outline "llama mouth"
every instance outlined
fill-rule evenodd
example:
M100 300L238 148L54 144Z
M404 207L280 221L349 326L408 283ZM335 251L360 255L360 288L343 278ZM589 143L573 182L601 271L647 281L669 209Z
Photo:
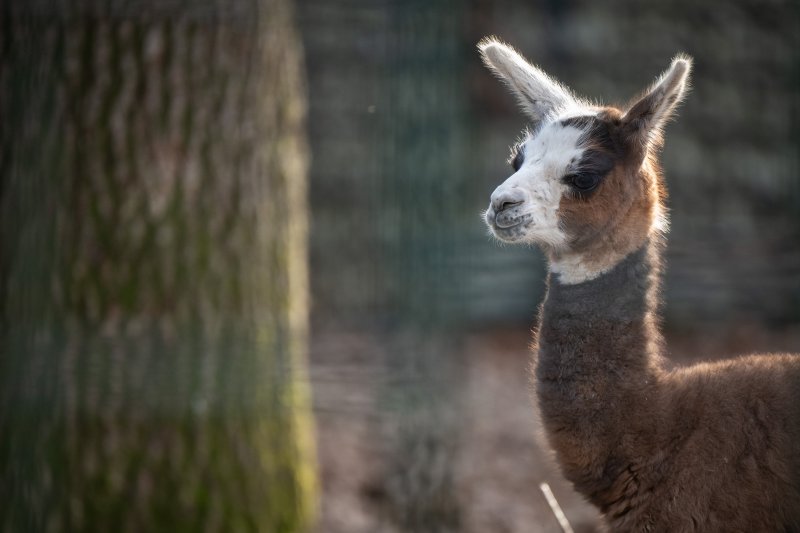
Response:
M510 229L515 228L520 225L525 221L522 218L514 220L509 220L502 224L499 220L495 219L494 224L495 229Z
M491 222L494 229L499 230L507 230L505 231L513 230L521 226L530 222L531 217L524 214L510 217L506 216L495 216Z
M495 225L493 229L498 232L503 233L517 233L521 230L522 222L518 222L514 224L507 226Z
M492 231L497 238L504 241L509 242L517 241L524 237L526 230L530 223L529 219L525 217L514 220L512 224L508 225L499 224L495 221L491 227Z
M530 215L526 215L508 216L508 213L499 213L500 217L491 207L485 214L484 218L486 223L494 236L503 241L510 242L518 240L524 236L525 230L530 224L531 220Z

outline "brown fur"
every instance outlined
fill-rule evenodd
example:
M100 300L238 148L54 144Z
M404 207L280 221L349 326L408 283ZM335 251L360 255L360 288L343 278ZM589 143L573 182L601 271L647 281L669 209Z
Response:
M587 149L609 153L615 162L613 169L605 176L603 184L588 201L576 196L565 196L561 201L559 210L563 224L571 237L569 253L580 255L583 262L594 269L600 269L607 264L612 265L638 248L647 236L653 221L655 206L663 195L661 191L661 181L652 164L647 172L641 172L641 157L637 154L631 154L626 151L620 110L607 106L593 121L598 125L591 128ZM598 135L598 130L610 140L601 142L591 139Z
M620 111L609 108L598 116L615 141L598 149L616 149L614 166L590 198L564 197L560 210L563 226L571 237L570 251L588 262L616 265L595 279L574 285L564 285L552 277L535 339L537 394L546 433L566 476L603 514L612 531L684 531L713 532L800 531L800 355L762 355L668 371L663 368L657 311L661 240L651 225L664 193L652 150L642 152L624 135Z
M663 127L687 91L692 59L680 54L654 84L622 111L611 107L599 109L583 102L505 44L489 38L480 44L485 63L510 86L533 121L556 120L563 108L571 108L561 123L585 131L581 161L572 161L563 178L567 191L560 200L558 218L567 242L543 243L551 262L551 273L534 340L536 391L544 428L566 477L602 512L610 529L622 532L747 532L800 531L800 355L761 355L667 371L663 360L658 314L662 231L656 218L663 210L664 190L656 155L663 142Z

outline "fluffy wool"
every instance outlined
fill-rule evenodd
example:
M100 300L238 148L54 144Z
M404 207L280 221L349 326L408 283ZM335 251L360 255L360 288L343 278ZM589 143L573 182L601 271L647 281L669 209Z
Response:
M547 436L566 477L601 511L612 531L715 532L800 531L800 355L783 354L759 355L669 370L664 363L658 317L661 243L668 226L663 200L665 195L657 155L663 140L663 128L686 93L691 59L680 55L645 93L623 108L589 106L506 45L488 39L480 44L486 63L506 82L534 123L534 134L523 144L524 160L515 173L496 189L484 218L495 236L507 242L533 242L544 249L550 264L548 289L534 338L536 395Z

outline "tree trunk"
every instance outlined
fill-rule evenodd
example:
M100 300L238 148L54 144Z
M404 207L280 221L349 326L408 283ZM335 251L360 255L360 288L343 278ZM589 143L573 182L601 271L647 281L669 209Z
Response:
M306 307L306 239L304 107L300 54L287 0L192 4L191 8L153 0L146 6L111 2L103 7L38 2L24 8L2 7L0 24L0 227L0 529L4 531L299 531L309 526L314 491L312 422L305 373Z

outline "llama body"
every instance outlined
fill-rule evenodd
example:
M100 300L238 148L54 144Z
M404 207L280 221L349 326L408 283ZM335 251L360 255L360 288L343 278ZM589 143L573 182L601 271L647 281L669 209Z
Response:
M509 48L492 40L480 44L486 62L511 88L534 121L534 128L516 150L513 175L494 191L485 220L496 237L508 242L532 242L543 248L550 262L548 288L534 342L537 397L546 434L567 479L602 512L612 531L800 531L800 355L755 356L667 371L664 363L658 321L658 291L662 235L666 227L662 181L655 157L661 142L661 128L684 93L691 61L681 57L643 96L623 111L585 104Z
M800 360L795 356L754 356L667 372L660 358L654 312L657 264L652 242L597 278L580 284L563 284L552 278L537 334L538 353L536 365L537 396L545 429L566 477L602 512L614 531L800 531Z

